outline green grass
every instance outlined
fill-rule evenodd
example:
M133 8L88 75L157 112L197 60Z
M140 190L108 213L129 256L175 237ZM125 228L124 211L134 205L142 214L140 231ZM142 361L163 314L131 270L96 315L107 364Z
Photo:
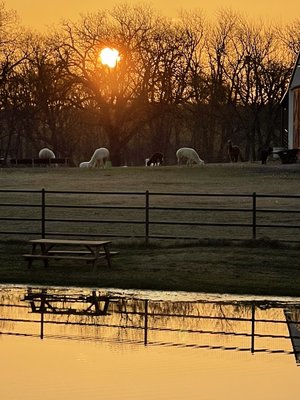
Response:
M144 245L119 243L113 250L117 249L121 252L113 258L113 266L110 270L104 261L100 262L96 271L92 271L91 266L81 261L71 262L52 260L48 269L45 269L41 261L34 261L32 268L28 270L26 261L22 258L21 254L29 250L27 243L19 242L0 243L1 266L0 271L0 283L70 286L103 287L162 290L181 290L185 291L272 295L299 296L300 281L299 246L293 246L255 242L250 241L236 245L230 243L202 242L186 245Z
M98 271L91 271L89 266L76 263L52 262L48 272L37 260L31 270L26 269L26 263L21 254L29 252L28 244L23 240L14 240L10 237L2 238L0 245L0 282L5 283L49 285L129 288L167 290L177 290L250 294L299 296L300 278L299 244L283 244L275 238L270 239L260 231L257 241L247 240L237 243L223 238L221 230L218 234L205 232L204 236L211 239L189 242L164 242L150 241L149 246L130 240L113 240L113 250L119 250L120 254L113 259L113 267L110 271L105 264L100 264ZM79 191L140 191L216 193L225 193L248 194L254 191L261 194L299 194L300 164L284 165L273 161L266 166L254 163L207 165L201 168L178 168L174 166L154 168L136 167L112 168L105 170L81 170L77 168L8 168L0 170L1 189L37 189ZM184 199L177 197L171 201L166 197L156 199L157 205L188 205L192 206L197 203L194 198ZM107 196L101 200L104 204L135 204L139 201L133 196L124 198ZM232 205L231 200L203 199L202 205ZM300 208L295 200L279 200L278 206L294 209ZM72 201L92 204L97 200L92 196L77 196ZM17 201L17 195L0 193L2 203ZM300 240L298 230L292 236L293 240ZM264 206L275 207L270 201L266 200ZM300 217L296 214L292 217L291 222ZM229 214L226 220L232 220L233 216ZM21 210L13 210L11 216ZM158 218L166 218L163 212ZM34 214L34 209L30 209L29 214ZM7 209L0 212L10 214ZM66 201L62 196L61 201Z

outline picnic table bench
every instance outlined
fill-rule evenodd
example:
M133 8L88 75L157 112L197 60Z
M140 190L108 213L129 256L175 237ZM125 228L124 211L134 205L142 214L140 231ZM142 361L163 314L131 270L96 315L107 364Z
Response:
M99 259L105 258L109 267L111 267L111 257L119 252L111 252L109 248L111 241L83 240L53 239L41 238L43 239L33 239L28 242L32 245L32 250L30 254L23 254L23 257L28 260L28 268L31 267L33 260L38 259L43 260L44 266L47 267L49 266L48 260L53 259L79 260L92 263L93 268Z

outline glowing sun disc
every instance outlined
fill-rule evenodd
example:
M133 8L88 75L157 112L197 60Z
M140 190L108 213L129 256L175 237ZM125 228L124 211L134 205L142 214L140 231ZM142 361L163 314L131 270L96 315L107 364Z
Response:
M113 48L107 48L109 47L102 49L99 55L100 60L103 65L107 65L108 67L113 68L115 67L118 61L120 61L120 58L119 51Z

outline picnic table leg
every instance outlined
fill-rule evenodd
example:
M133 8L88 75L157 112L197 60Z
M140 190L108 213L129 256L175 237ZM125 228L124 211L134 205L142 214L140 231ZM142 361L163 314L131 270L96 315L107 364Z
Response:
M104 247L106 257L108 265L111 268L112 267L111 262L111 258L109 249L109 245L105 244Z
M30 269L32 265L33 259L34 258L28 258L28 262L27 266L29 270ZM32 249L31 254L34 254L35 252L36 247L36 243L33 243L32 245Z
M99 255L99 249L95 248L95 251L91 246L87 245L86 244L85 248L88 249L91 254L94 258L92 261L92 270L95 270L97 259L98 261ZM88 260L87 263L89 262Z
M87 245L86 247L91 253L94 257L94 259L92 262L92 268L93 270L96 268L96 264L99 258L99 254L102 246L100 247L92 248L91 246ZM105 253L105 257L107 261L109 267L111 267L111 258L109 248L107 244L105 244L103 245Z
M51 247L50 245L48 249L47 246L45 244L41 243L41 254L43 255L47 255L48 253L48 252L52 246ZM46 268L50 267L49 266L48 259L44 258L43 261L45 269Z
M33 260L33 258L28 258L27 268L30 269L31 269L32 264Z

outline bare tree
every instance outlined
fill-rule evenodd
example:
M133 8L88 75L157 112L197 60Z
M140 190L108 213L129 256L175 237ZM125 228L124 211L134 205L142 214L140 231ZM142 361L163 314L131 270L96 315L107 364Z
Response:
M133 6L126 4L116 6L110 12L104 11L84 15L76 22L64 21L56 31L42 36L20 31L15 12L5 10L4 2L0 0L0 93L1 131L0 135L1 155L7 158L10 152L16 156L35 151L42 145L49 145L58 155L71 157L78 162L89 156L96 147L109 146L114 166L128 161L128 153L134 163L140 163L150 151L162 151L172 157L175 149L181 145L192 145L208 161L224 160L224 147L228 139L238 142L244 151L247 159L255 159L257 148L265 144L275 144L279 136L279 103L287 86L295 55L299 48L298 19L286 29L257 22L253 23L229 9L221 9L215 22L209 24L201 12L182 12L175 21L161 16L150 7L143 5ZM114 69L100 63L99 53L104 46L119 49L121 58Z
M297 18L285 25L279 25L275 26L275 31L278 38L284 45L287 51L283 55L285 59L289 59L293 64L295 56L300 52L300 18Z
M0 111L2 118L1 117L0 134L0 151L5 163L11 150L11 148L13 137L16 133L16 121L13 109L12 92L16 85L15 84L16 76L19 68L26 58L28 54L28 43L27 38L20 26L18 17L15 11L6 9L4 1L0 1Z
M190 100L192 96L190 84L192 69L195 68L195 52L199 42L199 33L193 27L186 24L187 20L187 16L183 15L177 22L161 21L157 27L148 38L147 46L143 50L142 54L143 64L143 69L148 72L143 79L146 89L149 106L149 125L151 133L151 145L153 151L162 150L165 154L168 150L172 134L175 132L178 125L182 125L181 120L183 118L184 104Z
M67 72L77 86L77 91L81 90L81 107L85 108L92 103L98 114L99 124L107 134L105 145L109 146L114 165L120 165L122 161L122 155L130 139L139 132L146 116L143 86L143 72L140 67L139 53L145 36L152 28L157 18L150 9L141 7L131 7L122 5L114 8L110 15L103 12L84 16L77 24L66 22L63 26L63 34L60 38L60 44L57 48L58 55L64 63ZM121 60L113 70L99 62L99 53L102 47L114 47L120 51Z
M257 147L276 139L275 123L278 127L279 107L280 100L283 95L286 85L289 69L280 57L280 44L276 38L274 29L262 22L253 24L241 19L236 32L235 41L235 50L230 67L227 72L228 79L232 88L232 93L236 112L242 124L244 135L244 140L245 155L246 159L256 159Z
M220 9L216 22L208 28L208 33L206 37L206 48L209 68L207 72L207 104L206 109L207 121L204 132L203 139L208 156L211 160L215 160L222 153L224 145L228 138L228 130L232 135L234 118L229 113L233 110L231 109L232 91L228 79L229 70L232 70L231 66L232 58L235 53L235 34L239 19L238 15L229 9Z

